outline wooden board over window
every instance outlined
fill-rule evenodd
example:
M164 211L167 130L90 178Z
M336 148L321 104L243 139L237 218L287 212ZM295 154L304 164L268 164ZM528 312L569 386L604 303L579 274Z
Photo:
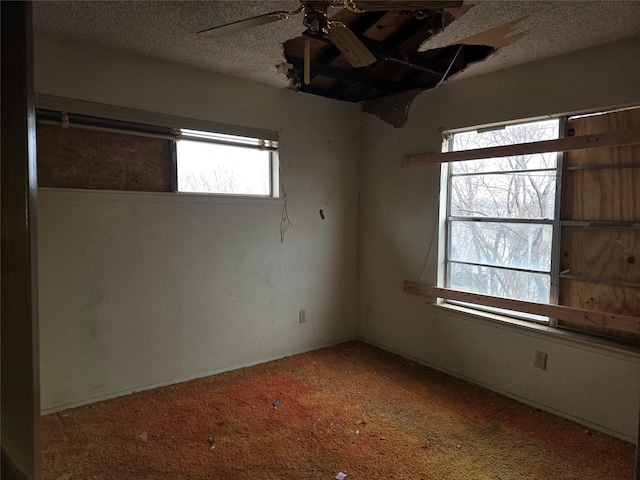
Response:
M76 128L63 128L53 125L38 124L37 132L38 185L43 187L168 192L173 191L172 145L170 140Z
M640 229L636 227L640 219L640 145L607 148L579 150L566 153L563 192L561 251L560 304L573 307L636 316L640 315ZM569 133L577 136L640 128L640 108L601 115L570 119L567 126ZM640 334L626 334L597 327L587 327L595 333L629 340L640 341ZM585 326L559 321L559 326L584 330ZM588 221L578 227L571 221Z

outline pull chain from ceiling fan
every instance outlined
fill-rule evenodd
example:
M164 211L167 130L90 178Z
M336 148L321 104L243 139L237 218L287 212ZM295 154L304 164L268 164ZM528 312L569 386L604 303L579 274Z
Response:
M310 42L309 38L305 38L304 49L304 71L303 76L304 76L303 80L305 85L310 84Z

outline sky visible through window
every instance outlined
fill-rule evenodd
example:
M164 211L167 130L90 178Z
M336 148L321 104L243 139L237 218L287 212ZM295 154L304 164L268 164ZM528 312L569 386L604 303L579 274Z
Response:
M189 192L269 196L270 192L270 171L271 167L269 151L243 147L188 140L177 141L178 192Z
M546 303L550 301L550 282L553 229L551 222L555 214L557 153L545 153L456 162L450 165L449 217L448 226L447 283L451 288L497 296ZM503 128L478 132L464 132L454 134L451 146L454 151L474 149L540 141L558 138L559 121L552 120L507 126Z

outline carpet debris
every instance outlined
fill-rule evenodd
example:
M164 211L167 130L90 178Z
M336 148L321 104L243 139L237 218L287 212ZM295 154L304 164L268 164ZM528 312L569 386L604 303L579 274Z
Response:
M168 389L164 387L71 409L67 418L57 413L42 416L42 478L49 480L110 479L179 479L188 480L238 478L242 480L285 479L334 479L339 467L350 470L345 480L512 478L567 480L595 480L633 478L635 445L534 409L436 371L423 375L423 368L366 344L350 343L179 384ZM275 413L268 406L284 396L288 403ZM346 358L345 351L361 350Z

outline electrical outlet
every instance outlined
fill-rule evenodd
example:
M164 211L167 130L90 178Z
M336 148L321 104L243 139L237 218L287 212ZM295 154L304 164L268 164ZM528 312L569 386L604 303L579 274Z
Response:
M299 323L305 323L306 321L306 310L300 310L299 313Z
M535 352L534 365L534 366L544 370L545 368L546 370L547 355L545 352L537 351Z

